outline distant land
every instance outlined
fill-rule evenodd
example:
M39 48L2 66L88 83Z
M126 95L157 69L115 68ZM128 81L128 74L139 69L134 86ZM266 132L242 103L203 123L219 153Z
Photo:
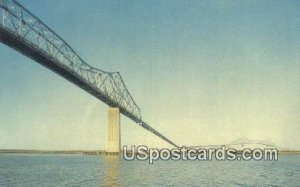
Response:
M104 155L107 153L103 150L37 150L19 149L0 149L0 154L43 154L48 155L46 154L63 155L73 154L84 155ZM300 150L278 150L278 154L281 155L300 155ZM121 151L120 153L122 154L123 152ZM127 151L130 152L130 150Z
M105 154L105 151L103 150L36 150L18 149L0 149L0 154L73 154L90 155L100 155Z
M69 154L88 155L104 155L107 153L103 150L35 150L17 149L0 149L0 154ZM300 150L279 150L279 155L300 155Z
M300 150L297 150L280 147L276 146L275 144L268 140L253 140L246 138L239 138L239 139L232 141L227 144L217 145L205 145L189 146L185 146L188 148L207 148L205 149L212 148L219 148L224 145L227 148L233 148L237 150L241 150L245 148L255 149L256 148L262 148L260 149L269 148L275 148L277 149L279 154L282 155L300 155ZM91 155L102 155L106 154L105 150L41 150L21 149L0 149L0 154L70 154Z

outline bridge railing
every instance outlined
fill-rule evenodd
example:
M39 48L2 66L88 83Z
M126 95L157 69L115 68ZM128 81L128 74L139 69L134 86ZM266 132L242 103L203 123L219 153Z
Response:
M126 87L119 72L107 72L93 67L88 64L71 48L69 44L53 31L39 19L16 1L14 0L0 0L0 26L7 31L8 31L23 40L31 46L34 47L42 53L51 58L61 66L68 70L71 73L81 78L86 83L98 91L107 98L108 98L125 112L131 114L138 122L142 122L141 112L140 109L133 99Z

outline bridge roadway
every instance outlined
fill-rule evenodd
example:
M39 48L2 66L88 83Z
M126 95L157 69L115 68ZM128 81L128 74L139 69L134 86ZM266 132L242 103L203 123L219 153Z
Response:
M4 16L3 19L3 23L0 24L0 42L1 42L26 56L30 58L41 65L47 68L71 82L89 93L105 103L111 107L118 107L121 113L129 118L144 128L167 142L173 146L178 147L177 145L162 134L143 121L139 113L135 113L135 106L139 109L129 94L131 101L128 101L134 103L133 109L131 110L125 107L124 108L124 104L117 102L110 95L106 94L91 82L88 81L78 74L68 66L62 63L50 53L42 49L37 45L31 42L18 32L17 28L15 32L10 28L4 24ZM20 8L21 12L27 12L32 18L37 20L42 26L46 28L62 41L64 45L68 46L73 52L77 55L70 46L55 33L42 22L16 1L10 0L10 1ZM24 25L28 24L23 17L17 17L9 8L4 6L6 0L0 0L0 13L2 7L3 17L5 12L7 14L12 14L11 17L16 17L20 20L20 25ZM125 90L125 92L128 91L124 84ZM120 77L120 78L124 85L122 78ZM31 26L29 29L33 29ZM39 35L41 33L36 33ZM110 74L107 75L111 76Z

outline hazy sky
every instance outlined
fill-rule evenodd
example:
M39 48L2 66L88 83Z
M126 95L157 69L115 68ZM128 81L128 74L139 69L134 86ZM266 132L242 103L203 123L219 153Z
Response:
M120 71L130 92L142 110L143 119L179 145L195 145L227 143L241 137L257 140L269 140L282 147L295 148L300 149L300 6L300 1L157 1L142 1L54 0L48 1L26 0L21 3L61 36L91 65L107 71ZM0 43L0 148L65 149L105 149L107 122L107 106L76 86L8 47ZM122 144L145 144L155 146L167 146L164 142L153 136L126 118L122 116Z

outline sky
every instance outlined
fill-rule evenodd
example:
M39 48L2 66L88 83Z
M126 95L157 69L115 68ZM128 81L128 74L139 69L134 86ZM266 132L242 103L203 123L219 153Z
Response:
M119 71L134 99L141 108L143 119L153 127L179 145L200 145L228 143L240 138L247 138L255 140L266 140L285 148L300 149L300 10L300 1L187 1L139 1L57 0L45 1L27 0L20 2L29 10L63 38L78 52L83 59L91 65L107 71ZM5 45L0 44L0 149L105 149L108 107L103 103L76 86ZM121 119L122 145L148 145L154 147L165 147L169 145L143 129L122 115Z

